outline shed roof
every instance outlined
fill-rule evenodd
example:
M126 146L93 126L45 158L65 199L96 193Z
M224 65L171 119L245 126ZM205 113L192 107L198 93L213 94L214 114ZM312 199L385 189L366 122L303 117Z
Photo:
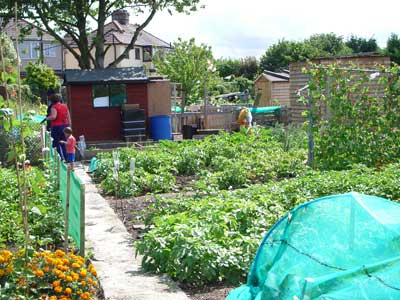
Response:
M127 83L148 82L149 78L146 73L143 67L132 67L128 68L113 68L107 69L85 70L65 70L64 81L64 85L70 85L98 83Z
M285 72L283 73L279 73L266 70L261 74L261 75L257 77L255 81L257 81L262 77L266 78L268 81L275 82L288 82L290 77L290 75L289 74Z

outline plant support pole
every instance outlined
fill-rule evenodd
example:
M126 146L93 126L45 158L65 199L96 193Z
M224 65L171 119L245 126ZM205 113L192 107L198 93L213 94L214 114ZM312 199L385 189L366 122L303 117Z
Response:
M309 115L309 119L308 138L308 157L307 164L310 168L311 167L313 166L314 156L314 148L313 129L313 116L312 93L309 89L308 94Z
M68 167L67 171L66 186L66 199L65 216L65 220L64 239L64 247L65 252L68 252L68 234L69 220L69 216L70 196L70 181L71 171Z
M79 252L82 257L86 256L85 255L85 185L81 183L80 188L80 235L80 241Z

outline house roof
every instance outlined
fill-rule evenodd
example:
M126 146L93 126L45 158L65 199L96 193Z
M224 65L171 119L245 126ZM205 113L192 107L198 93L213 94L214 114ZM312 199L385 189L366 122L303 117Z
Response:
M106 69L84 70L65 70L64 81L64 85L80 85L98 83L129 83L148 82L149 78L146 73L143 67L132 67L128 68L114 68Z
M262 77L266 78L268 81L275 82L288 82L290 77L290 75L289 74L285 72L281 73L274 72L266 70L264 70L262 74L257 77L255 81L257 81Z
M104 36L105 44L110 45L128 45L131 41L136 29L139 26L136 24L131 24L123 25L116 21L111 21L104 26ZM148 32L142 29L135 43L136 46L153 46L163 48L171 48L171 45L168 43ZM65 37L69 42L72 46L76 46L70 36L66 35ZM90 33L89 41L92 39L90 37L95 37L97 30L95 30Z

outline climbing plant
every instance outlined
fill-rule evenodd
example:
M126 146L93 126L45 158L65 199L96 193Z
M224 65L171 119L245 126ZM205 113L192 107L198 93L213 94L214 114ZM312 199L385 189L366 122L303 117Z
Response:
M354 66L345 68L334 65L325 66L319 65L311 65L303 71L310 76L309 85L309 94L312 107L312 116L314 124L315 150L315 165L322 168L337 169L343 169L357 163L378 167L400 158L400 150L398 146L400 135L400 93L399 66L387 67L378 65L376 70L361 70Z

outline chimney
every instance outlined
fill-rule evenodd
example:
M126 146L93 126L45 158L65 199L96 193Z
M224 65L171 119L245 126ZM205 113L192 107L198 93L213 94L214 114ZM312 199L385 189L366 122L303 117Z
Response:
M119 22L122 25L129 25L129 14L127 10L120 9L115 11L112 14L112 20L115 21Z

